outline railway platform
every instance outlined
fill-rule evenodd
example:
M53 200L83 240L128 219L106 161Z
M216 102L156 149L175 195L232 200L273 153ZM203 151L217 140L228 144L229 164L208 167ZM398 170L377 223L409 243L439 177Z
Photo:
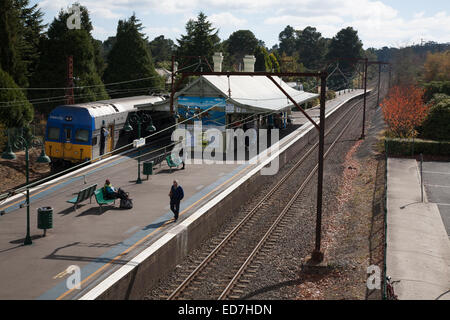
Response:
M217 206L220 213L221 200L233 193L243 181L247 181L261 170L262 164L239 164L187 165L185 170L171 170L164 162L146 181L143 175L143 184L136 184L137 172L137 161L133 156L123 155L110 158L33 189L30 196L31 235L34 243L29 246L23 246L26 224L26 209L21 206L25 200L22 194L2 204L0 209L6 213L0 219L0 299L94 299L101 295L103 288L110 287L119 279L130 276L129 272L136 269L143 254L147 257L170 237L184 232L194 225L197 230L204 228L206 234L212 226L195 224L198 216L207 213L212 206ZM131 210L118 209L118 200L115 207L105 207L101 212L95 200L85 202L75 211L72 205L66 202L82 189L93 184L101 188L108 177L113 185L130 193L135 207ZM285 150L313 128L299 112L293 112L294 126L285 131L285 136L280 143ZM168 194L174 178L178 180L184 189L185 196L180 209L180 218L177 223L173 223L173 215L170 211ZM53 207L53 229L48 230L44 238L42 230L37 229L37 208L48 206ZM327 102L327 117L348 101L363 94L362 89L340 94L333 100ZM70 265L80 269L80 289L67 287L67 279L72 276ZM318 107L307 111L317 121ZM186 249L196 240L186 237L181 243L187 242Z

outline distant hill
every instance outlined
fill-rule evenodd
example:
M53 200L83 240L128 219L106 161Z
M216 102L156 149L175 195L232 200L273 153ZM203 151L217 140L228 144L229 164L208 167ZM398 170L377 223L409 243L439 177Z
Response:
M421 45L415 45L401 48L385 47L378 49L372 49L377 56L379 61L392 61L396 58L398 53L403 50L407 50L420 58L420 60L425 60L427 53L429 52L433 53L438 52L442 52L450 50L450 43L438 43L429 41Z

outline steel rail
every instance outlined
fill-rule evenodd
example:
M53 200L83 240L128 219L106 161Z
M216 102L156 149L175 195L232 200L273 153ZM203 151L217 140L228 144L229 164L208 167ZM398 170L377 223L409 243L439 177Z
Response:
M218 300L222 300L226 298L237 282L243 274L245 270L254 259L263 247L266 242L292 206L299 196L318 170L318 165L316 165L285 207L284 208L268 230L245 261L219 297ZM326 158L332 150L337 142L342 136L346 131L349 126L358 115L358 112L355 113L341 132L329 147L323 157ZM362 106L360 106L358 111L362 110ZM336 123L336 125L341 122L340 121Z
M211 252L188 276L172 293L166 300L172 300L179 296L182 292L193 280L226 245L255 213L279 188L298 168L314 150L318 147L319 143L318 142L313 145L291 169L283 177L258 203L241 221L241 222L232 229L228 234ZM326 133L327 136L342 120L355 106L362 103L364 101L355 101L349 108Z

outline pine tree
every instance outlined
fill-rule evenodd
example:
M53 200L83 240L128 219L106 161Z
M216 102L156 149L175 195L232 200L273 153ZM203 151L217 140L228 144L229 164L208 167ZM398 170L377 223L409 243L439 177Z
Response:
M27 126L33 120L33 109L22 90L18 90L19 86L15 83L12 77L6 72L0 68L0 101L2 102L0 105L0 122L8 128L19 128ZM2 88L8 88L8 90L2 90Z
M271 72L272 70L272 62L270 57L266 49L262 46L258 46L255 50L254 55L256 59L255 64L255 72Z
M21 49L22 53L22 58L27 66L27 74L28 80L35 72L40 55L40 43L44 37L44 30L47 26L47 24L43 24L43 12L39 9L37 3L29 8L29 0L16 0L18 6L21 10L21 15L22 23L21 23L23 38L23 45Z
M10 75L19 86L24 87L28 85L27 76L27 66L25 61L23 60L21 51L25 45L23 38L23 28L21 16L21 9L18 5L17 1L13 0L1 0L0 5L0 67Z
M202 12L200 12L196 20L189 19L186 25L186 35L182 35L180 39L177 39L178 43L177 55L181 66L186 66L186 64L192 64L196 62L195 60L183 58L187 56L196 57L206 57L211 67L212 65L212 57L215 51L219 50L220 39L218 36L218 32L207 19L207 16ZM201 68L205 71L209 71L204 67L193 67L191 70L187 69L187 71L201 71Z
M67 86L67 60L68 56L73 56L74 87L84 87L74 89L75 103L85 102L108 99L109 97L101 80L99 73L99 56L101 52L95 50L95 41L91 35L92 27L88 11L85 7L80 6L81 12L81 29L75 29L69 30L66 23L70 14L61 10L58 15L50 25L47 33L48 37L43 40L41 44L42 53L38 64L37 71L32 79L33 87L48 87L63 88ZM57 97L47 104L40 104L35 106L43 113L48 113L57 105L65 104L64 97L66 93L62 88L57 90L39 91L33 91L33 98L52 97Z
M289 25L279 34L279 49L280 53L284 53L288 56L292 56L296 49L297 35L294 28Z
M337 58L355 59L359 59L363 57L363 45L361 41L358 36L358 32L351 27L346 28L341 30L331 40L327 57L328 60L333 60ZM355 70L356 61L342 60L339 63L340 68L343 73L348 75L352 74ZM345 78L334 78L330 79L330 83L329 87L341 87L345 82Z
M171 61L172 56L174 52L175 46L174 42L170 39L165 39L163 34L160 36L155 38L153 41L149 42L149 47L151 51L151 53L155 63L157 63L167 61Z
M108 65L105 71L104 76L105 82L111 83L148 78L148 79L137 82L127 83L113 86L114 90L122 90L118 96L124 97L139 94L148 94L149 92L157 92L163 89L164 85L163 79L156 73L149 48L147 44L147 40L142 32L143 27L134 14L127 20L119 20L117 29L116 40L108 56ZM136 91L136 88L141 88L141 91Z
M317 32L316 28L308 26L304 29L300 31L297 31L297 38L296 45L297 51L304 66L311 70L319 70L323 67L324 63L324 59L326 52L326 40L322 36L320 32Z

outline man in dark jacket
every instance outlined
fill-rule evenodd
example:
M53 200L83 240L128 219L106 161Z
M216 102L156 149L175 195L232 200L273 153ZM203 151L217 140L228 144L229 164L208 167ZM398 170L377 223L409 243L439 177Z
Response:
M172 211L174 214L174 218L175 222L177 221L179 213L180 205L180 203L184 196L184 192L181 186L179 185L177 180L174 180L169 194L170 200L170 207Z

